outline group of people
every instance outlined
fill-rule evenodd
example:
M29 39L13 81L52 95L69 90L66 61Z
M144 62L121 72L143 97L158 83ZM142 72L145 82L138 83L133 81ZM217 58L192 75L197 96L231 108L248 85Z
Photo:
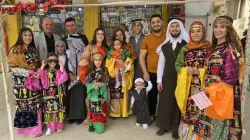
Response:
M163 30L163 22L160 15L154 14L150 19L152 33L148 35L143 35L143 20L137 19L132 21L133 32L128 40L123 29L118 29L114 32L112 46L106 45L105 29L97 28L90 44L85 34L77 33L75 19L70 17L65 20L65 25L68 35L62 39L57 35L53 33L53 21L49 18L44 18L42 26L44 31L34 38L31 30L27 28L22 28L16 43L9 51L8 63L12 73L13 87L13 92L15 96L16 110L14 121L14 125L17 129L17 133L21 134L38 136L42 135L42 127L44 122L47 126L46 135L50 135L55 131L59 132L63 131L65 119L69 124L84 124L89 126L89 132L104 133L108 115L113 120L122 117L127 117L131 114L137 115L136 126L141 126L145 129L155 121L156 126L161 128L155 133L160 136L171 131L173 139L193 140L198 139L226 140L231 139L240 140L242 135L241 88L244 72L244 52L238 36L232 25L233 19L227 16L221 16L215 19L213 26L213 38L212 43L206 40L206 30L201 21L193 22L188 33L187 33L180 19L173 18L169 20L167 30ZM201 110L196 106L192 96L203 93L209 98L213 105Z

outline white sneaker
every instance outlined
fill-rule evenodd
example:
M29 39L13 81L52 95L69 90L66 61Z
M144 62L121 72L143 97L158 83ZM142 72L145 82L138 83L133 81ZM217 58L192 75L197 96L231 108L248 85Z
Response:
M57 131L58 133L63 131L61 130L63 129L58 129Z
M49 127L46 132L46 136L50 136L52 133L51 129Z
M143 124L143 129L147 129L148 128L148 124Z
M140 126L140 124L138 123L136 123L136 126Z

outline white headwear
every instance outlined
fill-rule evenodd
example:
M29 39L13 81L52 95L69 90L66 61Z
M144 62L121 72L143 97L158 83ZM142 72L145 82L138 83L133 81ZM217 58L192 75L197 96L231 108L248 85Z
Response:
M133 30L133 24L137 22L141 23L142 27L142 32L145 36L146 32L146 29L147 25L146 24L143 20L139 19L134 19L136 20L132 20L130 25L129 28L129 32L131 36L135 36L135 34Z
M137 78L134 83L136 84L136 83L140 82L144 83L144 80L141 78Z
M182 22L180 20L176 19L172 19L168 24L166 36L166 40L156 49L156 53L159 54L160 54L161 50L161 47L168 42L173 38L169 30L170 29L170 25L174 23L178 23L180 25L180 29L181 29L180 35L179 37L187 42L189 41L189 37L188 34L185 29Z

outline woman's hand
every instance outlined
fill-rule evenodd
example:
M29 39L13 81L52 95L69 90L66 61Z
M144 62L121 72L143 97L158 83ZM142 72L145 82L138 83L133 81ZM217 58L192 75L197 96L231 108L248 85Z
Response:
M80 61L79 66L87 66L89 63L90 62L86 59L84 59Z
M115 62L123 66L124 68L125 66L125 62L121 59L115 59Z
M193 68L192 67L188 67L188 71L186 72L190 75L193 75Z
M35 78L39 79L40 77L40 75L38 73L34 72L34 78Z

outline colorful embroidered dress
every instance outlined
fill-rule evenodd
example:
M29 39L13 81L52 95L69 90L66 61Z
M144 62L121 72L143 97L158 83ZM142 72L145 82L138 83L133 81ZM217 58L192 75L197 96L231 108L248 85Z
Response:
M64 112L65 110L63 104L63 96L64 92L63 87L63 83L67 81L68 80L68 76L66 70L60 71L62 70L50 70L46 72L40 69L38 71L39 76L40 74L42 84L44 89L43 92L43 105L44 111L43 109L44 115L44 120L47 125L47 127L51 129L52 131L53 132L57 130L62 130L64 126L63 124L64 116Z
M198 116L198 120L195 123L194 130L193 132L200 136L199 139L218 140L241 140L241 125L240 110L240 106L239 93L235 90L233 90L233 87L236 83L239 77L239 62L237 56L236 51L232 45L226 42L216 46L216 47L213 51L209 60L205 83L209 96L210 100L212 101L213 105L200 112L202 113ZM221 82L217 82L218 76L221 80ZM222 98L228 100L221 100ZM227 116L224 114L229 114Z
M102 69L98 71L93 71L89 73L88 77L86 79L87 92L87 96L90 100L90 111L88 114L89 122L89 126L94 126L96 132L99 133L103 133L105 130L105 125L107 122L108 108L107 103L108 93L108 87L109 77L108 73L106 69ZM102 86L97 89L95 87L95 83L98 82L102 83Z
M37 52L34 47L30 47L30 46L26 48L22 46L15 46L10 49L10 51L8 57L8 64L11 70L12 76L13 92L15 99L16 111L14 119L14 127L18 128L22 128L21 129L17 129L17 133L20 134L27 134L38 135L42 134L41 113L41 109L39 112L40 105L42 100L42 96L41 91L39 85L36 89L29 88L25 86L25 81L29 76L29 71L32 70L31 73L39 67L39 63L38 56Z
M188 140L193 140L197 137L196 136L192 134L193 127L194 123L197 118L197 115L199 111L198 107L196 106L194 102L191 98L191 96L201 91L201 90L204 86L204 81L206 69L206 65L209 53L210 48L204 48L190 49L186 46L181 49L181 50L176 61L176 69L178 73L178 78L176 92L175 94L178 105L182 113L181 121L179 127L179 135L181 139ZM199 69L199 74L188 75L187 72L187 68L190 67L194 67ZM186 89L183 87L188 87L185 91L181 89ZM209 46L209 41L208 44Z

